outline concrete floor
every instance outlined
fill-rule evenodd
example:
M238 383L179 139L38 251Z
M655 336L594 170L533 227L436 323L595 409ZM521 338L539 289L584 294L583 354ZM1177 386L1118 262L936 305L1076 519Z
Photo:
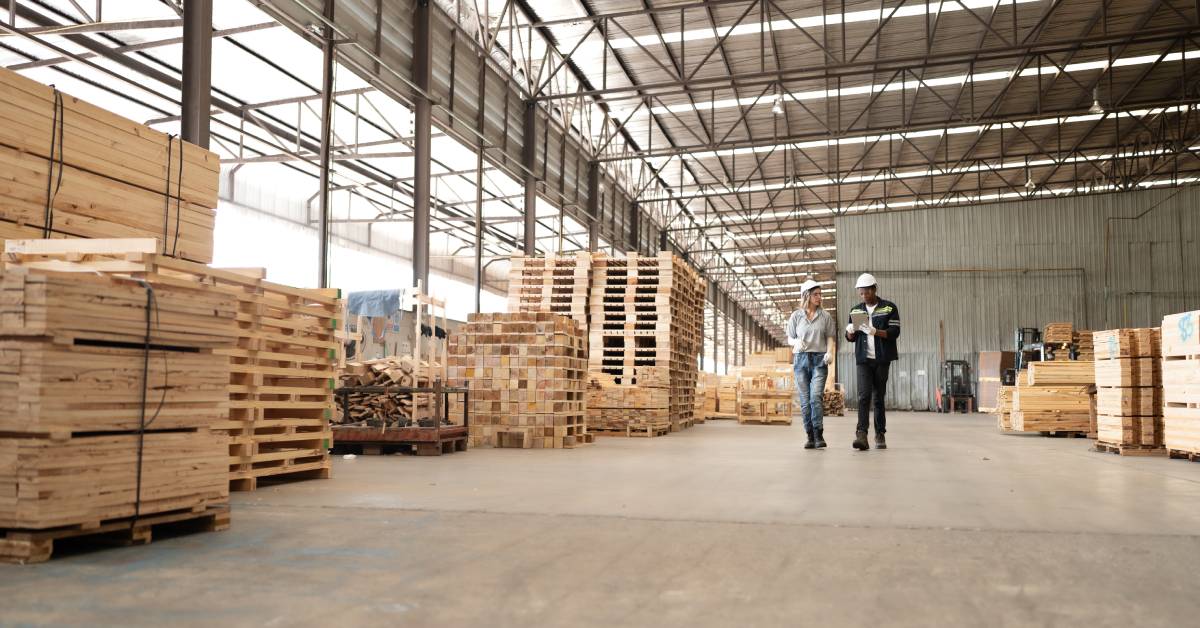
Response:
M852 417L828 419L829 451L803 452L800 427L744 426L717 421L657 440L609 438L573 451L476 450L439 458L375 457L336 461L334 480L283 485L235 495L232 530L57 558L42 566L0 566L0 624L223 625L610 626L1116 626L1196 625L1200 610L1195 580L1200 559L1200 464L1092 453L1086 440L997 434L990 416L892 413L889 451L851 452Z

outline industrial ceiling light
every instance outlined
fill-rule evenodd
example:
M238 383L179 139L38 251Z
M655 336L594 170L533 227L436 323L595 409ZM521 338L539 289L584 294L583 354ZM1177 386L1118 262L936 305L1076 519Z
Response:
M774 103L772 109L772 113L775 115L782 115L784 112L782 105L782 101L781 92L777 85L776 90L774 98Z
M1025 189L1031 194L1037 186L1037 185L1032 178L1027 176L1027 180L1024 185Z
M1095 115L1101 115L1105 113L1105 109L1101 104L1099 100L1099 92L1098 87L1095 87L1093 91L1093 103L1089 109L1089 113Z

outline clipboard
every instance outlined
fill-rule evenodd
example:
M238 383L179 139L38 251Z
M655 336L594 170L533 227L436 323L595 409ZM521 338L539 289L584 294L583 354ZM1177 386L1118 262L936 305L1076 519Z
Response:
M856 329L861 326L870 324L870 315L866 312L850 312L850 320Z

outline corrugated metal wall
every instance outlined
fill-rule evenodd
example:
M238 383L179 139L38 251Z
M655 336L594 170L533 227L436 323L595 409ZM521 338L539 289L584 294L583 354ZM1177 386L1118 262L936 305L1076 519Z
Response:
M887 398L889 408L931 409L940 377L939 325L944 326L945 359L968 359L975 367L977 351L1012 350L1016 327L1040 327L1050 322L1073 321L1079 330L1159 325L1164 314L1200 308L1200 187L1193 187L844 217L836 218L839 319L844 327L850 307L858 302L853 282L865 270L877 275L882 296L898 303L903 323L899 362L892 367ZM846 386L849 401L856 395L852 346L842 342L838 377Z

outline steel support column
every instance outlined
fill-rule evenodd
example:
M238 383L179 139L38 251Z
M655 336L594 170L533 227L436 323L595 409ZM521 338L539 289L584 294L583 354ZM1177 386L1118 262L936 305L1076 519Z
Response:
M421 92L415 95L413 128L414 134L413 227L412 247L413 263L413 286L420 285L429 291L431 151L431 123L432 103L424 94L428 93L432 80L431 37L431 9L429 0L418 0L415 5L413 19L413 50L412 81Z
M209 147L209 132L211 100L212 20L212 0L188 0L183 7L184 11L183 28L181 134L182 139L205 148Z
M728 301L728 296L722 293L722 314L724 330L723 334L725 363L725 373L727 376L730 372L731 361L730 358L730 352L731 344L729 340L729 330Z
M588 218L589 252L598 252L599 243L601 195L600 188L600 165L596 162L589 162L587 183L588 197L587 212Z
M475 303L474 313L481 313L481 296L483 280L483 206L484 142L483 137L485 126L485 113L486 65L484 56L480 54L478 58L479 70L477 80L477 88L479 103L476 125L480 138L476 156L476 162L475 185L476 189L474 223L474 261L473 276Z
M536 254L536 214L537 198L536 189L537 181L535 174L537 135L537 107L535 101L528 101L524 112L522 158L522 163L525 169L524 184L524 227L523 231L524 249L525 254L531 256Z
M323 288L329 287L329 263L331 196L330 184L332 156L332 130L335 56L335 33L331 25L334 21L335 0L324 0L324 16L327 22L324 32L321 107L321 130L319 156L319 170L318 265L318 287Z

